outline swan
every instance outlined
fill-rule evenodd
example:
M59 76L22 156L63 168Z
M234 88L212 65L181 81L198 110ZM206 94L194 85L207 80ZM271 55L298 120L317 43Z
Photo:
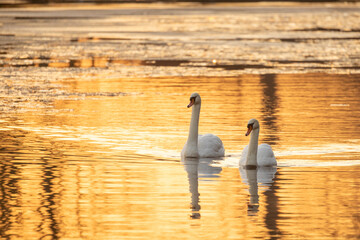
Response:
M198 135L198 131L199 119L201 104L201 96L197 93L192 93L190 97L190 102L188 108L192 107L192 113L191 117L189 133L187 141L182 150L181 155L183 157L192 158L190 157L197 158L199 157L204 158L219 157L223 157L225 152L223 144L220 138L212 134Z
M250 141L248 145L244 148L241 156L240 163L241 166L249 167L264 166L276 166L277 164L274 154L270 145L266 144L262 144L258 146L258 142L260 127L258 120L254 119L250 119L247 126L248 130L245 136L251 135Z

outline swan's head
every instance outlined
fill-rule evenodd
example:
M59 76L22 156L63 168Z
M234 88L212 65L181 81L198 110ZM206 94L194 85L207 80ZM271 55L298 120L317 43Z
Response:
M195 104L196 106L196 104L200 104L201 103L201 99L199 94L197 93L192 93L190 97L190 102L188 106L187 107L189 108Z
M258 120L254 119L250 119L248 122L247 129L248 129L245 135L246 136L250 135L251 131L255 129L258 129L259 128L259 124Z

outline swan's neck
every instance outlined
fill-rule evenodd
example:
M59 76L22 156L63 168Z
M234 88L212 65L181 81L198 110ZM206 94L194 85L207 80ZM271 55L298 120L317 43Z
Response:
M197 151L198 141L198 132L199 118L201 105L199 104L195 104L197 105L193 105L192 110L191 120L190 125L189 134L187 142L188 147L190 145L191 145L195 147Z
M195 157L195 158L199 157L198 146L198 129L200 110L200 104L195 104L197 105L193 105L189 132L188 140L187 140L185 152L185 157Z
M259 128L258 128L254 130L253 130L251 134L250 141L248 149L247 159L246 164L248 166L257 166L257 158L258 144L259 132Z

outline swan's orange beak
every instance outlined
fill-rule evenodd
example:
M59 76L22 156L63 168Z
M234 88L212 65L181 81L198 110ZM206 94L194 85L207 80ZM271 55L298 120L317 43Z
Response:
M195 99L193 97L192 99L191 97L190 102L187 107L188 108L189 108L195 103Z
M248 127L248 129L245 135L246 136L250 135L251 131L253 130L253 126L249 124Z

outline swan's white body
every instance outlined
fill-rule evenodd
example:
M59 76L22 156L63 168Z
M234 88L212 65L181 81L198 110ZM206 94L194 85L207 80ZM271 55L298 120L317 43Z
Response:
M258 141L260 128L258 121L255 119L250 119L248 126L249 129L247 135L251 132L250 143L244 149L241 156L240 163L241 166L276 166L277 162L273 152L271 146L267 144L258 145Z
M220 138L212 134L198 135L199 115L200 115L201 101L200 95L194 92L191 96L190 101L191 101L188 107L192 107L192 114L191 119L188 139L182 150L181 155L183 157L195 157L195 158L199 157L203 158L218 157L223 157L225 152L223 144Z
M266 144L262 144L258 146L257 155L257 166L273 166L277 165L275 156L270 145ZM242 166L246 166L246 162L249 148L249 145L248 145L243 149L240 161L240 165Z
M197 142L198 148L198 154L196 157L196 149L193 149L194 154L189 151L185 150L188 148L192 149L192 147L187 145L189 145L194 144L188 141L184 146L181 155L184 157L195 157L206 158L219 157L223 157L225 152L225 150L222 142L220 138L217 136L213 134L207 134L203 135L199 135L198 138L198 144ZM187 152L187 156L186 156L186 152Z
M202 135L198 136L198 146L199 156L203 158L219 157L223 157L225 152L225 150L222 142L220 138L217 136L213 134L204 134L206 135Z

